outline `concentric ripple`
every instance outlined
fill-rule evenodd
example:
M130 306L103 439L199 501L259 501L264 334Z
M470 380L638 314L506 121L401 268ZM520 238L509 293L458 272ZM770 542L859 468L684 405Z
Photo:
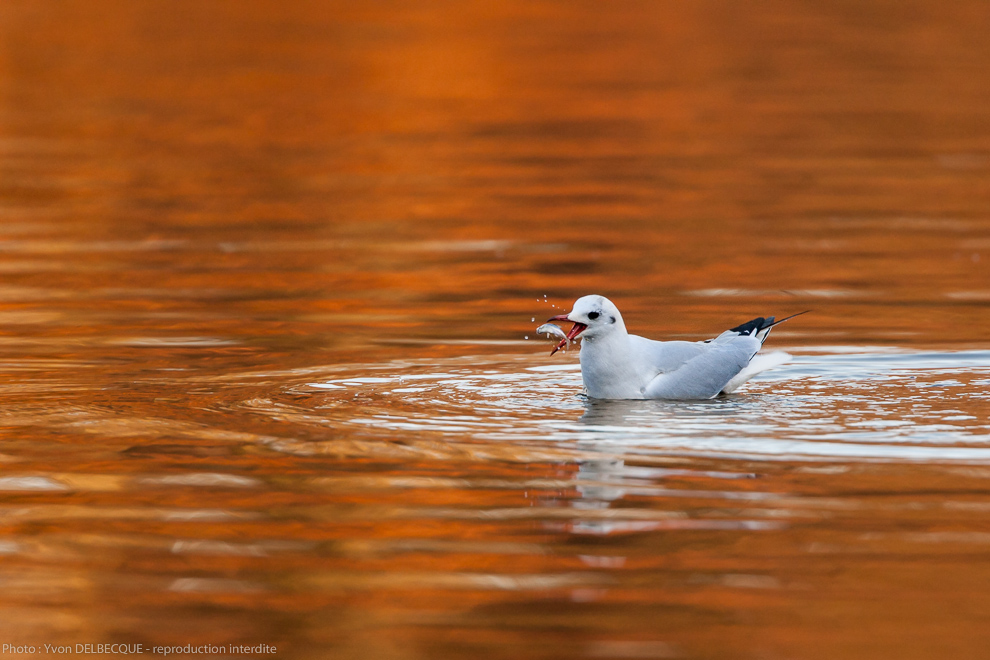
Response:
M583 396L579 367L572 356L564 364L530 356L510 355L336 367L267 396L242 402L239 407L270 418L329 429L346 428L371 440L397 437L442 439L438 447L464 443L548 451L563 450L594 453L703 455L765 459L833 459L915 461L990 461L990 406L986 386L990 381L990 351L918 352L827 347L797 354L790 363L758 377L736 395L702 402L636 401L598 401ZM282 450L305 453L329 451L336 441L316 439L281 444Z

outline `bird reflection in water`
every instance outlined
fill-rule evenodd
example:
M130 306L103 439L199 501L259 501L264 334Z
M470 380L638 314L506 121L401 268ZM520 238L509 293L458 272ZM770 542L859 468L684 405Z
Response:
M716 416L729 418L739 413L738 402L727 400L679 402L675 401L609 400L587 399L584 413L577 421L591 432L577 442L577 447L587 453L602 453L602 458L581 461L574 476L575 490L579 496L570 501L570 506L583 512L572 521L571 532L581 534L605 535L662 530L747 528L764 528L753 521L729 520L703 520L690 517L687 512L696 505L698 499L737 500L773 498L775 494L746 492L718 487L701 489L669 488L663 482L672 478L706 482L754 478L754 473L701 470L685 467L668 468L631 465L616 453L633 453L633 448L615 442L616 430L644 432L637 444L645 444L650 436L658 432L658 416L678 419ZM655 502L676 498L677 508L636 508L625 506L615 508L615 504L629 496Z
M740 406L746 399L739 395L730 395L714 399L682 401L672 400L611 400L588 398L585 403L585 410L578 420L580 424L590 427L589 431L609 432L617 428L625 430L639 428L645 426L656 428L658 420L662 418L669 418L673 420L702 417L709 418L730 417L740 413Z

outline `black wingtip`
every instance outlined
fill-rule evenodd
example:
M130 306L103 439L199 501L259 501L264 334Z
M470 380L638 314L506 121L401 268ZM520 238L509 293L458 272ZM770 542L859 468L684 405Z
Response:
M774 317L764 318L765 317L760 317L730 329L731 332L735 332L741 335L752 335L768 327L772 327L774 321Z
M765 318L761 317L754 319L729 330L735 332L741 335L752 336L759 336L760 333L765 331L761 340L765 340L771 328L795 317L808 313L813 310L805 310L776 321L774 316Z

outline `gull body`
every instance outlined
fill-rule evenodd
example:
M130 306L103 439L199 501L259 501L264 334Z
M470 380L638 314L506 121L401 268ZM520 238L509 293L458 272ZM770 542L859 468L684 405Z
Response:
M756 356L773 326L787 319L775 322L773 317L755 319L705 341L657 341L629 334L618 308L604 296L590 295L577 299L570 314L553 317L551 321L570 321L575 324L558 348L568 340L581 339L580 361L583 380L588 396L600 399L708 399L723 393L731 393L757 373L787 361L790 356L782 352Z

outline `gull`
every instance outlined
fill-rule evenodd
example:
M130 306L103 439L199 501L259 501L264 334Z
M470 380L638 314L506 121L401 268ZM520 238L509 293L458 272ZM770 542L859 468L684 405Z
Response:
M556 346L551 354L577 338L582 340L580 359L582 377L588 396L598 399L674 399L679 400L708 399L733 392L756 374L783 363L791 357L787 353L779 352L756 356L773 327L804 312L776 321L774 317L757 318L726 331L715 338L697 342L683 341L656 341L628 333L618 308L602 295L589 295L577 299L570 313L553 317L549 321L568 321L574 324L567 336Z

